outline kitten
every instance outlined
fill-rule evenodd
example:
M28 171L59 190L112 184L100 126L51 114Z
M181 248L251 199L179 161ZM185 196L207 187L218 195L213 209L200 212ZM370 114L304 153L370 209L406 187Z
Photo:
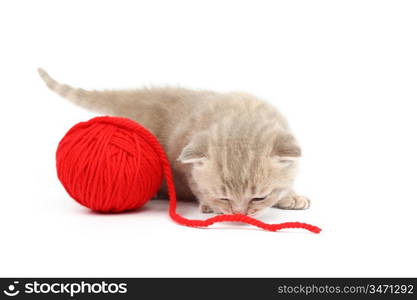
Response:
M117 91L89 91L58 83L43 70L39 69L39 74L51 90L74 103L85 108L99 113L130 118L142 124L156 136L164 148L172 167L178 198L184 200L198 199L202 213L236 213L257 216L271 206L286 209L307 209L311 202L305 197L297 195L292 188L301 151L284 118L272 105L245 93L218 93L207 91L198 91L179 88L159 88ZM167 188L163 186L160 192L165 194Z

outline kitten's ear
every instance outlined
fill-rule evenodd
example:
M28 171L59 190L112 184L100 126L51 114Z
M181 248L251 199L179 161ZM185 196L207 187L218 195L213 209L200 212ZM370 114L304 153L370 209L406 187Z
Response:
M296 162L301 155L301 150L297 142L294 137L290 134L279 134L276 138L273 148L272 155L275 162L280 166L284 167L289 166Z
M195 163L202 162L208 159L208 154L207 156L208 148L208 140L206 134L199 134L192 138L191 142L184 147L180 155L177 160L185 164L190 163Z

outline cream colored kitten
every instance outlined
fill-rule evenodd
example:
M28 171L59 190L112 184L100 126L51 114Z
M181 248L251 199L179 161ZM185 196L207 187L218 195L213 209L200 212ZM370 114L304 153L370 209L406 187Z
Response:
M292 188L301 151L284 118L273 106L246 93L218 93L206 91L197 91L179 88L160 88L118 91L89 91L58 83L43 70L39 69L39 74L50 89L76 104L99 113L130 118L138 122L150 130L158 139L164 148L171 163L176 188L179 199L187 200L198 199L201 211L206 212L258 215L270 207L289 209L304 209L309 207L310 202L307 198L297 195ZM165 187L160 190L165 194Z

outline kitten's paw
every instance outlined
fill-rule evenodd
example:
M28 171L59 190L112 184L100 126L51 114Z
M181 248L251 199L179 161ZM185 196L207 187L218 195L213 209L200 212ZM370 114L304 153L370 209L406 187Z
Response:
M294 194L286 197L280 200L274 207L280 208L283 209L290 209L297 210L306 209L310 207L310 200L306 197Z
M205 204L200 204L199 206L200 212L205 213L214 213L214 212L211 207Z

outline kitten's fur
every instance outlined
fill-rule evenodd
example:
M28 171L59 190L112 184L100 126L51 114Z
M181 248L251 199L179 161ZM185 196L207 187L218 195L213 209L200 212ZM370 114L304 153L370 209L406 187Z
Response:
M43 70L39 69L39 74L50 89L80 106L104 114L126 117L135 120L150 130L158 139L164 148L171 163L178 198L184 200L197 198L200 203L201 211L206 212L258 215L267 208L272 206L287 209L304 209L309 207L309 200L293 192L292 187L301 151L284 118L273 106L246 93L218 93L207 91L198 91L179 88L159 88L118 91L89 91L82 89L77 89L58 83Z

